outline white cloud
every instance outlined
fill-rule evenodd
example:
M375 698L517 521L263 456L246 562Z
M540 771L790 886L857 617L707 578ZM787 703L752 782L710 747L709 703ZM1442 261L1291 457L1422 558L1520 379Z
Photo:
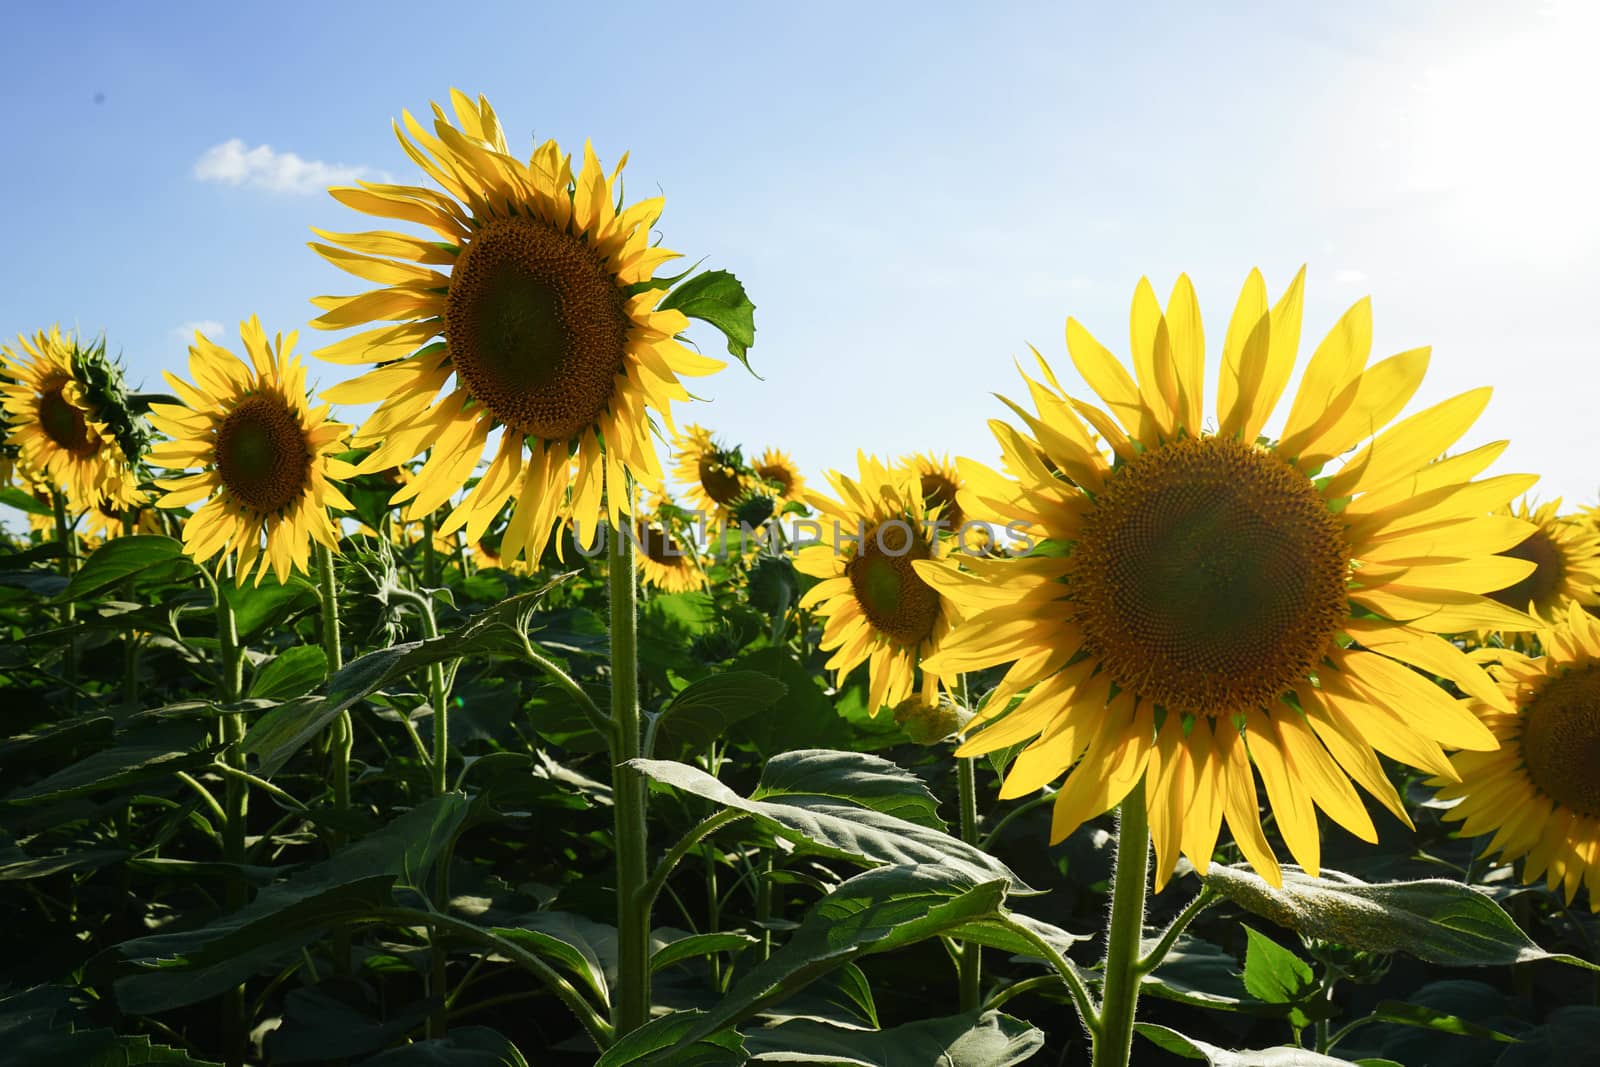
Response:
M212 340L217 341L226 328L222 323L212 320L196 320L183 323L173 328L172 333L178 340L187 345L193 343L196 332L202 333Z
M265 144L250 148L238 137L208 148L195 163L193 173L197 180L255 187L278 193L307 194L320 192L330 185L349 184L358 179L385 180L387 176L370 168L305 159L292 152L278 152Z
M1333 277L1334 283L1352 285L1365 283L1368 279L1366 273L1357 269L1343 268L1335 271Z

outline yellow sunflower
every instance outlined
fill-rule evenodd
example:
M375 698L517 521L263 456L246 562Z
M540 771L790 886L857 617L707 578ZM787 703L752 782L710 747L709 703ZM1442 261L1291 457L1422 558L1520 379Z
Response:
M719 524L731 521L733 505L744 495L748 481L738 449L730 449L715 440L708 429L691 424L674 439L675 466L673 472L674 479L684 485L687 498L706 515L708 521Z
M152 404L151 418L156 428L173 439L151 449L151 461L172 470L202 468L199 473L156 481L166 492L157 503L162 508L181 508L205 500L204 505L184 522L183 539L187 552L202 565L219 554L237 556L236 580L241 584L255 566L258 585L269 566L283 583L294 568L309 573L309 542L313 539L336 551L339 531L330 520L327 509L351 510L351 504L329 480L351 477L352 466L332 457L345 449L346 426L328 420L328 407L311 408L306 400L305 365L292 355L296 334L269 341L256 317L240 324L249 365L198 332L189 352L193 385L170 373L163 374L184 405Z
M370 183L329 192L356 211L423 225L440 239L425 239L387 232L319 234L332 243L311 246L334 265L384 287L353 297L318 297L318 328L337 329L388 321L317 352L323 360L379 366L322 394L333 402L380 403L355 436L356 446L375 446L358 470L377 471L432 449L415 482L396 493L394 503L409 501L408 520L433 513L463 487L495 430L501 431L486 471L441 526L446 533L465 527L468 543L476 543L507 502L514 501L500 551L509 560L524 554L536 564L555 527L572 522L582 545L593 545L603 512L614 528L629 506L627 478L654 488L662 478L650 432L652 412L671 426L670 401L689 399L678 377L711 374L725 364L690 352L675 339L688 325L681 311L657 309L665 287L652 284L654 269L678 254L649 244L661 197L618 209L621 162L608 178L588 144L579 173L553 140L540 145L526 164L512 157L493 109L453 91L454 124L436 104L432 135L407 111L395 132L408 155L445 190Z
M1543 874L1551 891L1561 885L1570 904L1581 884L1587 887L1591 910L1600 912L1600 780L1595 770L1600 764L1600 624L1576 603L1570 603L1562 619L1539 635L1544 654L1533 659L1510 650L1485 650L1478 655L1488 660L1502 700L1475 704L1475 709L1501 745L1496 751L1456 753L1449 761L1458 780L1434 779L1440 799L1461 801L1443 817L1463 822L1459 833L1470 838L1495 831L1487 849L1508 861L1524 857L1523 881L1528 884Z
M772 447L765 450L756 460L753 465L754 472L758 477L776 488L779 503L804 500L805 482L791 456L785 451Z
M642 583L668 593L686 592L706 588L707 581L692 540L659 515L648 519L640 518L636 524L636 554Z
M110 427L109 413L97 404L83 375L83 357L104 356L100 346L85 350L74 335L53 327L30 338L19 335L20 354L9 346L0 346L0 390L9 431L5 442L17 448L20 463L65 493L71 509L82 510L96 500L108 484L129 477L129 458Z
M1600 605L1600 532L1579 517L1558 515L1561 501L1556 499L1531 510L1525 501L1503 512L1531 522L1536 529L1525 539L1502 554L1531 562L1535 568L1533 572L1511 586L1491 593L1492 598L1511 607L1527 610L1543 619L1553 621L1565 616L1568 605L1573 602L1588 607Z
M950 600L962 622L923 667L948 674L1013 663L959 753L968 756L1028 742L1009 770L1001 795L1016 798L1066 775L1054 804L1053 841L1143 787L1156 850L1158 887L1170 877L1180 851L1204 872L1225 817L1244 856L1270 881L1281 878L1258 814L1255 775L1259 773L1282 837L1297 861L1315 875L1321 860L1316 808L1358 836L1374 841L1376 832L1352 780L1405 821L1407 813L1373 752L1452 777L1442 747L1491 750L1497 741L1467 708L1427 675L1443 676L1474 697L1505 708L1505 698L1476 664L1440 635L1478 627L1528 629L1535 620L1480 595L1524 577L1531 564L1495 555L1527 537L1528 523L1489 513L1536 480L1521 474L1471 481L1504 447L1504 441L1431 463L1469 428L1488 401L1487 388L1464 393L1388 427L1325 478L1321 469L1394 418L1420 385L1430 354L1422 348L1370 365L1370 304L1364 299L1348 311L1312 356L1277 441L1260 436L1296 365L1304 271L1273 306L1259 271L1250 273L1225 335L1214 433L1203 432L1204 345L1198 302L1187 277L1179 277L1164 313L1147 280L1134 293L1131 324L1134 376L1070 317L1065 336L1073 364L1110 410L1068 396L1041 357L1042 383L1025 376L1037 414L1008 401L1027 431L992 422L1014 479L963 458L963 510L1018 520L1050 549L1021 558L918 562L915 571Z
M807 502L820 513L821 543L802 548L795 559L795 569L822 580L802 597L800 608L815 608L825 624L819 646L823 651L836 650L825 666L836 672L838 685L862 662L869 663L869 712L875 715L881 707L897 705L915 692L928 704L936 700L941 676L924 668L919 689L916 676L920 662L938 650L951 625L937 592L912 569L915 561L934 559L938 549L916 479L903 469L894 469L865 454L858 455L859 480L853 480L839 472L829 472L828 479L839 499L809 493Z
M161 515L152 507L149 495L139 488L135 477L130 473L125 476L109 480L92 505L85 510L79 530L86 539L102 542L130 533L147 534L161 534L165 532Z

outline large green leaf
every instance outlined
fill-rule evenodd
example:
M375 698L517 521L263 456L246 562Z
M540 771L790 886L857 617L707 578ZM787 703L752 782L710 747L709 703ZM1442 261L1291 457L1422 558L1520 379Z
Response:
M295 988L285 994L282 1024L265 1037L266 1060L273 1064L321 1063L374 1053L391 1044L419 1024L428 1014L429 1006L424 1000L381 1021L368 1012L320 988Z
M555 911L534 912L519 918L516 926L495 926L491 932L532 952L555 962L582 982L602 1006L610 1003L608 971L614 967L616 929L578 915Z
M744 798L699 768L669 761L635 760L628 765L653 780L753 816L768 831L831 856L871 865L940 864L957 868L977 882L996 877L1005 881L1013 893L1033 891L1000 861L950 835L855 803L812 799L792 804L783 799L766 801Z
M1569 1005L1555 1009L1542 1025L1522 1035L1519 1044L1506 1049L1496 1062L1496 1067L1551 1067L1558 1064L1562 1067L1593 1067L1600 1062L1600 1049L1596 1043L1596 1034L1600 1032L1600 1007L1585 1005Z
M529 1067L519 1049L510 1040L494 1030L479 1026L453 1027L447 1037L420 1041L376 1055L361 1062L361 1067Z
M596 1061L595 1067L621 1067L647 1063L654 1067L737 1067L747 1062L740 1035L732 1028L724 1028L704 1036L688 1038L690 1034L700 1029L707 1013L697 1010L672 1012L654 1019L622 1037Z
M700 752L725 735L732 724L751 715L763 712L786 693L787 687L781 682L757 671L729 671L694 681L677 693L656 719L656 745L658 751L683 752Z
M323 862L263 891L246 907L197 929L149 935L121 944L118 953L148 969L116 980L117 999L127 1013L142 1014L164 1011L212 997L253 975L259 968L306 945L334 925L356 920L390 903L396 883L421 888L436 859L461 828L471 806L469 797L452 793L428 801Z
M1263 1003L1288 1006L1288 1022L1295 1028L1302 1028L1312 1023L1315 1007L1311 1001L1319 995L1320 987L1311 966L1291 951L1249 926L1243 926L1248 939L1243 980L1247 991Z
M1165 1050L1189 1059L1202 1060L1212 1067L1348 1067L1351 1062L1300 1048L1284 1046L1258 1050L1232 1051L1189 1037L1167 1027L1148 1023L1135 1023L1135 1029L1138 1034Z
M803 807L814 805L832 806L841 801L858 805L942 832L947 826L937 815L938 800L928 789L922 779L886 759L863 753L821 749L811 749L782 753L768 760L750 797L751 801L768 801Z
M1369 884L1339 872L1324 870L1321 878L1311 878L1295 867L1284 867L1282 889L1275 889L1248 869L1213 864L1205 883L1241 906L1304 935L1376 952L1404 952L1430 963L1451 966L1501 965L1549 959L1598 971L1600 966L1573 956L1546 952L1533 942L1491 898L1461 883L1434 879L1392 883Z
M1203 1008L1244 1011L1260 1011L1267 1007L1248 994L1233 955L1206 941L1183 934L1169 951L1156 971L1143 977L1141 987L1145 993Z
M120 787L154 778L164 778L179 770L186 770L209 763L213 759L204 728L195 723L168 723L129 732L118 746L95 753L7 796L6 803L31 804L68 798Z
M266 662L257 670L247 694L250 698L282 701L301 696L316 687L327 676L328 660L323 648L315 645L299 645L285 650Z
M755 1062L806 1063L868 1067L1010 1067L1032 1058L1044 1045L1045 1034L1024 1021L993 1011L917 1021L886 1030L866 1031L805 1019L791 1021L775 1027L753 1030L745 1035L745 1044Z
M243 752L260 760L258 773L268 777L277 771L294 753L320 733L333 718L362 699L422 668L438 663L478 654L520 655L531 610L551 586L542 589L509 599L477 616L461 629L432 639L402 643L383 648L354 659L328 679L325 694L320 700L293 702L267 712L251 728L240 746Z
M274 575L269 575L258 585L251 581L243 584L223 583L220 589L234 611L237 634L241 642L247 642L268 626L280 621L293 611L311 607L317 600L316 591L303 579L293 576L288 584L279 584Z
M194 1058L183 1050L151 1042L146 1035L120 1035L108 1029L82 1026L88 1017L88 1004L75 999L76 994L60 986L38 986L0 997L0 1047L6 1067L138 1067L154 1063L176 1067L220 1067L212 1061Z
M92 597L132 578L150 578L167 580L183 576L193 570L193 564L184 556L182 543L175 539L159 535L130 535L112 539L93 552L72 577L58 599L63 602L82 600Z
M754 375L746 353L755 340L754 307L742 285L734 275L724 270L714 270L700 273L679 285L664 297L658 305L660 309L677 309L687 316L707 322L723 333L727 341L728 350Z
M888 951L949 932L972 920L1000 912L1008 884L1002 877L980 882L966 871L935 863L881 867L850 878L813 906L797 929L769 958L748 970L689 1035L697 1038L740 1023L771 1004L777 1003L822 975L864 955Z

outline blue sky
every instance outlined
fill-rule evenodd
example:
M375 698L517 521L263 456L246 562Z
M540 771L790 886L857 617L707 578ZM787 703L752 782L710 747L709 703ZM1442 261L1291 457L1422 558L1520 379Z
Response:
M1142 273L1164 294L1180 270L1198 286L1213 359L1241 281L1258 264L1274 294L1309 263L1304 354L1355 298L1374 296L1377 356L1432 343L1434 364L1414 407L1486 383L1497 395L1467 443L1513 439L1497 470L1543 472L1539 495L1593 504L1600 482L1595 416L1600 222L1593 116L1600 85L1588 52L1600 24L1593 4L1229 4L1219 13L1188 4L479 4L466 9L392 1L380 4L162 5L12 5L0 42L9 149L0 182L11 244L0 265L0 336L59 322L106 334L137 380L156 389L161 368L183 368L186 324L237 322L257 312L270 330L299 328L316 313L307 298L359 287L305 248L311 228L369 228L320 190L355 173L422 182L389 130L403 107L422 114L452 86L489 96L516 148L551 135L577 151L587 136L607 163L628 149L630 197L666 193L660 232L667 246L740 275L757 305L756 381L737 368L699 384L710 403L677 411L751 450L787 447L809 475L852 464L855 450L995 455L985 421L1005 412L990 392L1021 393L1011 361L1034 343L1077 392L1061 333L1069 313L1125 355L1129 296ZM305 352L327 338L303 328Z

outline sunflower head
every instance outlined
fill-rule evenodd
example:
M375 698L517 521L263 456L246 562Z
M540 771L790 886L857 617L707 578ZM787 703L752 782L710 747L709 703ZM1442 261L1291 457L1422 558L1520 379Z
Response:
M153 448L150 460L173 471L198 470L156 481L167 492L157 503L165 509L204 503L184 524L185 549L201 564L219 555L237 558L236 578L241 584L254 568L258 584L269 565L282 583L294 569L309 572L309 547L312 539L336 550L339 536L327 510L351 510L351 505L332 481L349 477L354 469L334 456L345 449L346 426L329 421L327 406L311 407L306 400L304 364L292 355L296 335L269 340L254 316L240 326L248 364L197 332L190 354L191 383L169 373L164 376L183 404L152 404L152 422L171 439Z
M1560 499L1532 508L1525 500L1500 512L1530 522L1533 528L1528 537L1502 554L1508 557L1532 563L1533 571L1517 582L1490 594L1496 601L1551 621L1563 618L1569 605L1575 602L1586 608L1600 606L1600 531L1581 516L1559 514Z
M685 592L705 588L707 581L694 542L681 519L681 511L663 496L651 516L638 518L634 526L636 554L642 583L668 593Z
M1587 886L1591 910L1600 911L1600 779L1594 771L1600 764L1600 623L1572 602L1561 618L1539 635L1543 656L1529 657L1506 649L1480 650L1503 700L1474 703L1474 709L1501 744L1495 751L1457 753L1450 758L1451 774L1432 779L1441 799L1460 802L1447 811L1444 818L1462 821L1462 837L1494 833L1488 848L1508 861L1522 858L1525 884L1543 875L1551 891L1561 885L1570 904L1580 886Z
M751 464L755 477L766 484L780 502L803 501L805 483L794 460L787 452L770 446Z
M316 354L335 363L374 364L377 368L324 392L334 402L379 403L374 415L356 432L355 445L374 448L358 470L376 471L432 450L415 483L395 494L412 521L430 514L462 490L495 431L503 431L487 469L440 526L447 533L464 527L470 544L478 541L509 500L515 502L501 540L503 558L537 561L555 529L571 525L585 547L593 544L603 515L614 526L630 508L628 484L659 487L662 473L650 432L654 413L671 426L670 402L689 399L679 377L710 374L724 365L690 352L675 339L688 324L683 312L661 307L668 285L653 272L678 254L649 243L662 199L620 206L620 164L607 175L587 144L580 167L553 140L541 144L525 162L512 156L496 114L486 101L452 91L453 118L435 104L431 131L406 111L395 130L406 152L440 188L370 183L330 190L336 200L362 213L420 225L433 233L426 239L386 231L322 235L313 248L336 266L383 287L351 297L318 297L320 329L368 328Z
M915 571L945 597L962 622L924 667L949 674L1011 664L960 752L968 756L1026 742L1008 774L1001 796L1020 796L1066 775L1056 798L1052 834L1055 840L1142 788L1156 848L1158 886L1168 878L1181 851L1204 873L1225 817L1244 855L1271 882L1280 877L1255 804L1258 775L1290 853L1313 874L1321 861L1318 810L1367 841L1376 836L1356 783L1404 820L1406 810L1377 762L1376 751L1428 770L1446 769L1443 747L1492 750L1495 740L1468 710L1431 679L1440 675L1475 697L1493 692L1484 673L1442 635L1481 625L1526 630L1534 620L1483 596L1528 574L1529 563L1495 555L1528 536L1529 523L1487 514L1533 482L1531 475L1472 480L1505 448L1503 442L1440 459L1483 410L1489 390L1467 392L1389 426L1422 381L1428 351L1409 351L1369 366L1371 328L1368 302L1357 303L1317 348L1276 436L1263 432L1296 368L1304 272L1274 304L1258 272L1248 278L1223 339L1214 423L1204 416L1205 345L1198 302L1187 278L1180 276L1164 309L1145 280L1136 289L1131 317L1132 373L1073 319L1066 320L1066 344L1074 366L1104 406L1070 395L1041 356L1039 379L1024 375L1034 409L1007 401L1022 425L993 422L1007 473L962 459L960 505L1022 524L1033 541L1053 547L1022 558L916 562Z
M673 475L676 480L686 486L686 496L715 522L727 522L733 518L733 507L749 487L751 476L738 447L729 447L716 440L708 429L692 424L674 440L675 465Z
M54 327L30 337L18 336L18 348L0 347L0 393L8 426L6 442L23 462L64 494L74 511L89 508L112 482L128 478L147 442L147 432L130 407L120 365L107 357L103 338L85 345L75 334Z
M928 702L937 695L940 675L923 669L919 690L917 679L920 661L936 652L951 623L935 589L920 576L914 565L935 558L938 551L917 481L903 468L891 468L873 458L861 454L857 480L835 471L827 475L837 499L812 492L807 501L821 514L822 542L802 549L795 560L796 569L821 580L801 599L800 608L815 608L825 625L819 648L835 652L826 667L836 671L839 682L864 661L869 664L869 713L897 704L916 691Z

